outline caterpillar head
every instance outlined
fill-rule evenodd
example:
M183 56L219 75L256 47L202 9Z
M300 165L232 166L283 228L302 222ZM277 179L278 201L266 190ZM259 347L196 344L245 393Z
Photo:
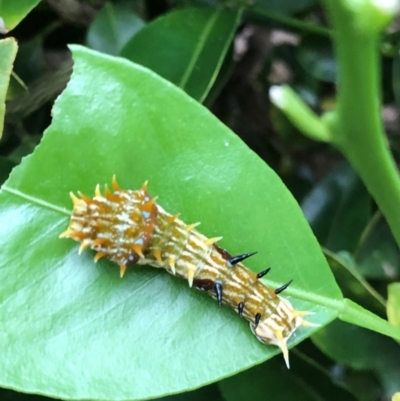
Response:
M156 198L151 198L147 192L147 182L138 191L126 190L121 190L114 176L112 181L113 192L105 186L105 193L103 197L98 184L95 190L95 196L90 198L78 192L79 197L75 196L71 191L70 195L73 203L73 211L68 229L61 234L59 238L69 238L81 242L79 253L89 247L97 251L95 258L96 263L100 258L106 256L120 266L120 272L122 277L128 265L137 262L139 258L144 257L143 253L153 233L157 211L155 203Z
M312 312L294 310L290 302L286 299L278 296L279 300L275 313L270 314L264 319L261 318L258 324L250 323L250 327L253 333L260 342L277 346L281 349L287 367L290 368L287 341L299 326L310 326L314 327L318 325L309 322L302 319L302 316L312 314Z

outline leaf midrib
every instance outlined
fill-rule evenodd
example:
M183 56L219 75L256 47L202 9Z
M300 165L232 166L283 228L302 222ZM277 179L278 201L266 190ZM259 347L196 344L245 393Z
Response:
M3 185L0 192L4 191L28 201L34 204L56 212L65 215L70 216L71 214L71 210L66 209L43 200L33 196L27 194L21 191L7 186L8 185Z

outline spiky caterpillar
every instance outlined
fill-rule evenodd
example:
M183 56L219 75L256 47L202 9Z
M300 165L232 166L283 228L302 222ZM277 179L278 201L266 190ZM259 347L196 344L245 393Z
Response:
M270 269L265 270L257 274L245 267L241 262L255 253L250 253L237 256L233 256L215 244L222 237L208 238L194 229L199 223L187 225L175 215L171 215L156 203L156 198L151 198L147 192L147 182L138 190L121 190L114 176L112 182L113 192L105 186L105 197L101 194L99 185L96 186L94 198L90 198L78 192L80 198L70 193L74 205L69 227L60 235L81 242L79 253L89 247L97 251L94 258L95 262L104 256L119 265L121 278L129 264L146 264L159 268L164 268L168 273L187 279L189 285L205 291L218 301L219 305L226 304L233 308L239 315L250 322L250 328L260 342L277 346L282 350L287 367L289 367L287 341L299 326L316 326L301 318L311 312L296 311L288 300L279 295L292 281L275 290L270 289L260 280Z

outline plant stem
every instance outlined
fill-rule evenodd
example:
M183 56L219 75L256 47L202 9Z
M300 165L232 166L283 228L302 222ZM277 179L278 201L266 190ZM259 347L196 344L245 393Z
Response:
M328 142L331 140L329 131L321 118L314 113L294 91L292 88L286 85L280 86L273 86L270 88L269 95L272 102L274 104L283 111L291 122L306 135L315 140L319 141Z
M380 72L378 54L379 32L372 29L368 32L358 26L354 17L344 5L344 1L332 0L325 0L334 28L334 36L337 58L339 66L337 108L331 129L332 139L345 155L358 173L388 222L396 241L400 246L400 179L396 165L388 147L382 123L380 112Z

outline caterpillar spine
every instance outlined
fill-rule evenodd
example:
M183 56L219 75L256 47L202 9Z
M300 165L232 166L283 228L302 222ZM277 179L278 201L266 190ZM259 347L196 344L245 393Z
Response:
M104 256L119 265L121 278L128 266L133 264L148 265L165 269L168 273L187 279L189 285L205 291L221 304L226 304L231 307L241 316L250 322L250 328L259 341L280 347L289 369L287 341L299 326L318 326L301 318L311 312L295 310L288 300L279 295L292 281L275 290L269 288L259 279L269 272L270 268L256 274L244 266L241 262L255 253L233 256L215 244L223 237L208 238L194 228L200 223L187 225L176 215L171 215L156 203L156 198L151 198L147 191L147 182L138 190L121 190L114 176L112 182L113 192L105 186L105 196L101 193L99 185L96 186L94 198L90 198L78 192L79 198L70 192L73 205L73 210L68 229L61 234L59 238L70 238L81 243L79 253L89 247L97 252L94 258L95 263Z

